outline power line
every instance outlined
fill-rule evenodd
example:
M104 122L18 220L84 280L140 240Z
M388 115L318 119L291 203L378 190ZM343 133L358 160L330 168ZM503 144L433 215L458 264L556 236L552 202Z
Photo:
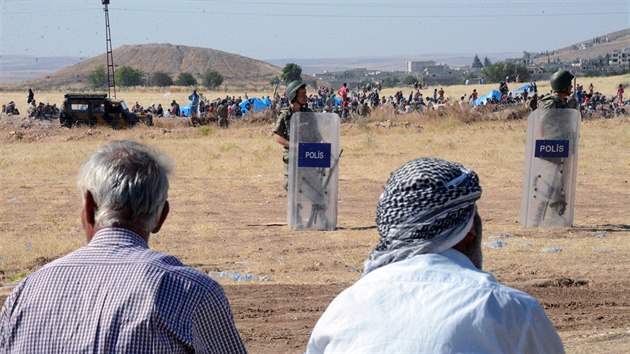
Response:
M188 14L201 14L215 16L244 16L267 17L308 18L381 18L385 19L388 18L495 18L518 17L552 17L561 16L565 17L570 16L604 16L613 15L617 16L630 14L630 12L622 12L618 11L612 12L579 12L569 13L565 12L559 13L547 13L549 12L522 14L463 14L459 15L449 14L418 14L396 15L387 15L383 14L373 15L361 15L332 13L324 14L296 14L274 13L259 13L237 12L210 12L195 10L196 11L184 10L141 10L124 8L116 11L151 13L165 13Z

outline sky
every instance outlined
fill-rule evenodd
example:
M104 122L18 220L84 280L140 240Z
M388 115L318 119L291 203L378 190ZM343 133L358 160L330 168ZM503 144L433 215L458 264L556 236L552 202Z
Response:
M416 56L435 54L495 53L528 51L534 53L557 49L598 36L630 27L630 0L581 0L565 1L543 0L429 0L193 0L163 1L157 0L111 0L108 9L113 49L126 44L165 43L210 48L261 60L291 58L299 59ZM106 53L105 11L101 0L0 0L0 55L27 55L37 57L65 56L86 58Z

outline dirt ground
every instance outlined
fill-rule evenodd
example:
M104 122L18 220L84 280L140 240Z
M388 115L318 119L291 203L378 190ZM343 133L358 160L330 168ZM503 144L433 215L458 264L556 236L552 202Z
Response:
M174 186L186 182L188 189L206 188L212 199L226 201L220 208L199 208L204 200L192 196L180 197L175 186L172 204L181 210L164 232L177 240L192 239L194 247L176 242L170 244L160 236L152 246L176 255L186 264L210 273L229 269L265 273L268 277L260 281L240 282L219 278L231 303L236 324L249 351L253 353L299 353L304 351L313 326L334 297L359 277L362 261L379 238L374 227L374 208L384 180L383 175L375 178L364 173L342 173L340 178L338 231L332 232L294 232L287 229L284 216L286 205L285 195L277 191L278 180L238 185L238 189L207 186L207 182L192 176L179 177ZM591 123L591 129L625 129L615 151L616 157L584 158L602 171L595 173L580 172L574 227L558 229L524 229L518 224L520 180L511 175L498 177L503 172L498 170L479 171L485 190L479 205L484 225L484 268L504 284L524 291L539 299L563 339L568 353L628 353L630 346L630 228L628 200L630 185L630 148L627 137L630 125L613 121L603 128ZM3 146L22 143L15 139L15 134L22 134L21 140L31 143L55 141L51 136L59 135L64 142L91 138L86 131L69 132L47 127L20 129L4 126L0 132ZM212 234L221 235L209 240L194 236L208 219L221 220L211 226ZM211 244L220 250L207 257L195 256L191 249ZM605 160L618 169L619 174L608 182ZM48 261L48 254L24 270L32 271ZM508 242L504 248L491 248L491 243L499 238ZM0 288L0 304L11 288ZM246 262L261 263L257 268L247 268ZM553 247L562 248L561 252L546 252ZM4 223L3 233L13 226ZM588 125L582 128L588 140ZM348 151L347 158L360 156ZM10 210L2 218L13 218ZM35 202L21 207L35 208ZM2 204L10 196L2 194ZM179 229L188 229L192 236ZM5 267L4 272L16 272Z

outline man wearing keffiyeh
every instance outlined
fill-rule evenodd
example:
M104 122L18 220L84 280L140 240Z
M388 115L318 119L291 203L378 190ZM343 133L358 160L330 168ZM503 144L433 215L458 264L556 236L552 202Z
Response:
M359 281L342 292L330 305L316 324L308 344L307 353L340 352L406 352L545 353L564 353L563 345L557 333L537 300L527 294L499 284L493 276L481 270L482 256L481 248L482 226L475 202L482 196L477 173L459 164L433 158L420 158L408 162L392 173L378 202L376 221L380 236L380 242L365 262L365 269Z

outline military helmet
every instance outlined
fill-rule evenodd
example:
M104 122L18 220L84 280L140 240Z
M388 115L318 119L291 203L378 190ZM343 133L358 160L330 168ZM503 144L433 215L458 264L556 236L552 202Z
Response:
M550 80L551 87L553 91L557 92L562 91L568 88L574 78L574 76L569 71L565 70L560 70L553 74Z
M289 102L293 103L297 96L297 91L301 88L306 86L306 83L303 82L299 80L295 80L288 84L287 88L286 89L286 95Z

